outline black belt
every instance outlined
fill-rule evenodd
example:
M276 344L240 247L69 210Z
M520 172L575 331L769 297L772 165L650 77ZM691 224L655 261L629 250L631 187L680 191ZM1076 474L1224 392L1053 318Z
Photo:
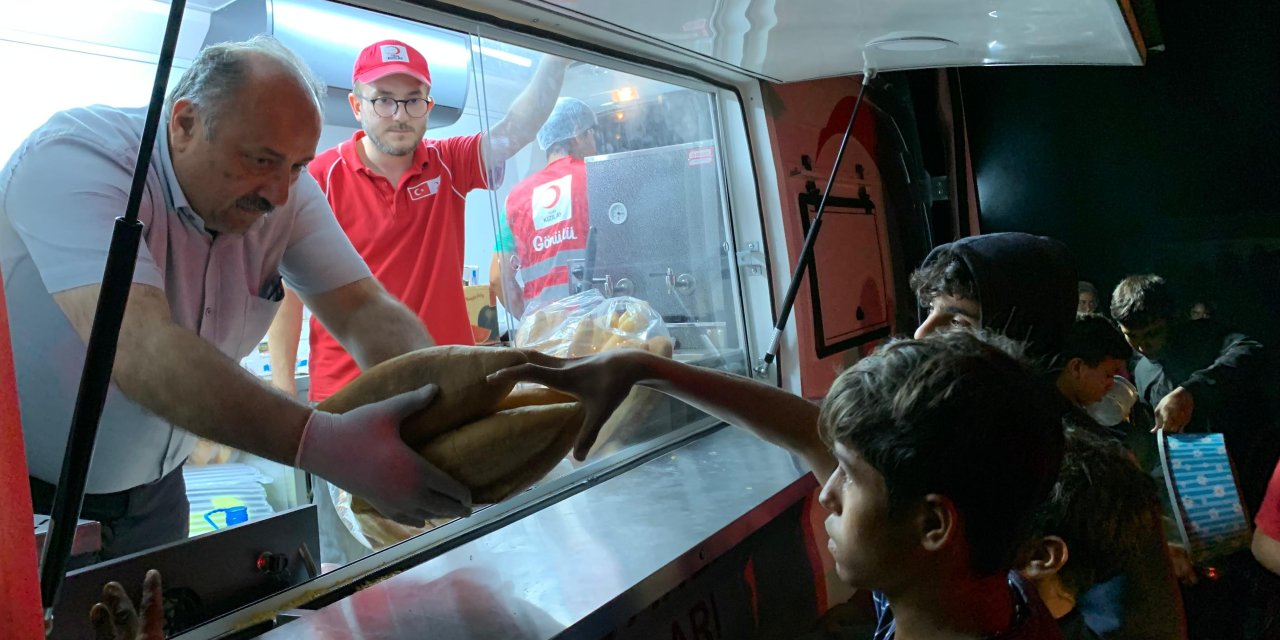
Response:
M81 518L90 520L107 521L123 517L127 513L132 488L116 492L101 494L85 494L81 511ZM33 507L36 513L49 514L52 509L56 485L29 476Z

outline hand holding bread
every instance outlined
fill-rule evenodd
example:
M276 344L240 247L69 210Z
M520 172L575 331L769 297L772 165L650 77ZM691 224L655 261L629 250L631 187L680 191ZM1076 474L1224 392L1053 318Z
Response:
M517 350L481 347L448 346L425 349L404 355L371 368L318 406L318 411L349 416L428 383L438 389L434 401L405 414L397 429L400 441L421 464L448 478L470 494L465 505L498 502L527 488L539 480L567 454L584 418L583 406L570 397L544 389L514 389L516 382L490 381L488 375L505 367L527 362L526 354ZM403 531L376 521L378 512L402 524L423 525L422 511L412 512L413 518L402 518L403 511L388 512L378 500L379 487L349 486L334 482L355 494L351 508L371 531L381 529L408 537ZM349 455L358 457L361 445L354 444Z
M343 414L332 413L320 410L313 412L304 431L297 455L296 466L320 475L336 485L363 497L381 513L402 524L420 526L429 518L443 515L460 516L470 514L471 491L411 449L400 436L402 423L408 417L419 413L430 404L438 390L433 384L422 387L386 398L371 399L370 403Z
M502 369L488 377L491 383L502 385L529 382L540 384L566 393L579 399L585 407L582 427L574 443L573 454L578 460L584 460L606 426L617 422L619 415L631 414L622 405L632 403L636 393L660 394L650 389L640 389L635 387L644 377L652 358L671 358L670 340L663 345L655 345L659 351L628 349L611 351L586 358L572 359L559 358L532 351L526 353L529 362Z
M631 350L645 351L671 359L674 346L662 317L645 301L627 296L607 298L593 289L560 300L539 309L524 319L516 334L516 345L525 350L533 366L518 367L515 373L494 378L495 382L520 380L538 383L563 390L579 398L586 406L585 425L575 444L574 457L583 461L589 456L601 456L652 436L655 425L649 423L650 415L666 400L660 392L641 387L632 388L636 382L615 370L634 356L598 361L592 358L607 353ZM562 358L584 358L583 364L575 364Z

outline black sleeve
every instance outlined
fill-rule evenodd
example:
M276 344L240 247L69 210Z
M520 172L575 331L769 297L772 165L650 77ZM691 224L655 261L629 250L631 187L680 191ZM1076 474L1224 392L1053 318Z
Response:
M1218 406L1228 399L1223 397L1227 389L1245 389L1258 382L1266 373L1264 348L1261 343L1240 333L1224 333L1220 340L1219 354L1211 365L1191 374L1181 386L1191 393L1199 411L1200 404L1209 407Z

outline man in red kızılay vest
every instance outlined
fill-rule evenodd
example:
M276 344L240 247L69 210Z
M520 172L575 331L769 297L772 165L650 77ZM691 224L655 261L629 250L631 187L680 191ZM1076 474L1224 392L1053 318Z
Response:
M547 153L547 165L515 186L506 199L505 222L511 233L510 240L503 238L491 264L490 281L502 283L496 290L499 299L513 315L522 316L542 306L573 294L570 272L573 262L584 260L589 228L589 213L587 201L585 157L596 154L595 132L596 116L582 100L566 97L558 100L551 114L537 135L539 147ZM522 284L513 278L518 269Z
M438 140L424 139L428 115L433 105L431 79L426 57L402 41L386 40L365 47L355 62L349 104L361 127L351 139L319 154L307 168L325 193L340 225L383 286L418 315L436 344L475 344L464 298L462 274L465 231L465 195L473 189L494 189L500 182L505 161L530 142L551 111L560 90L569 60L544 54L528 87L513 101L508 114L488 131ZM359 374L358 366L326 328L313 318L310 329L310 400L319 402L334 393ZM289 293L268 335L274 385L295 394L294 371L302 313L301 302Z

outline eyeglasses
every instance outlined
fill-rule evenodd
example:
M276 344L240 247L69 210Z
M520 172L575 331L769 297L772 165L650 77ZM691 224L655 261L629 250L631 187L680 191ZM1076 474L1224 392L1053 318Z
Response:
M434 99L430 97L424 98L413 98L405 100L400 100L385 96L373 98L361 96L363 100L370 102L376 115L386 118L395 117L402 104L408 117L417 118L424 117L433 107L435 103Z

